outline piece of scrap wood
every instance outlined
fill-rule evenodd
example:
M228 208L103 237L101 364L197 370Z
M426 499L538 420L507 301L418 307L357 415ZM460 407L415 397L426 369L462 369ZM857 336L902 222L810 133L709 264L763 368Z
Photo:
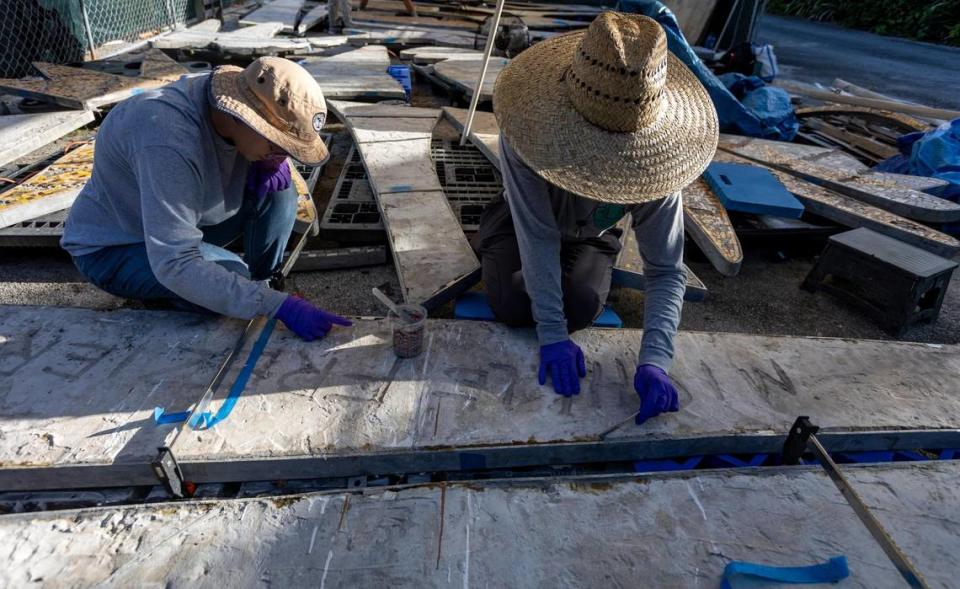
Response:
M434 65L434 71L438 77L452 84L469 96L473 95L482 65L482 60L444 60ZM492 100L493 92L497 78L502 70L509 64L510 60L505 58L491 58L488 65L480 97L483 102Z
M39 62L33 65L43 75L43 79L0 79L0 89L13 94L78 109L90 109L118 102L142 91L159 87L177 79L182 75L188 74L189 70L154 49L144 61L147 75L142 74L138 77L121 76L92 70Z
M93 111L66 111L0 116L0 167L5 165L49 144L92 121L94 117Z
M0 227L5 227L70 207L92 173L94 152L94 143L88 143L80 146L61 157L49 166L20 184L0 194Z
M461 47L427 46L404 49L400 53L400 59L409 60L416 64L432 64L446 60L469 60L482 59L484 53L472 49Z
M770 170L804 205L806 210L845 226L853 228L866 227L941 255L950 256L960 252L960 241L944 233L939 232L927 226L850 197L806 181L771 166L763 166ZM723 150L718 150L715 156L715 161L720 161L761 165Z
M889 177L872 176L868 181L860 180L859 175L837 170L819 163L795 159L769 147L771 142L755 139L725 139L720 140L719 149L783 171L803 179L903 217L925 222L938 223L960 221L960 205L945 199L929 195L901 185Z
M237 22L241 25L254 25L270 23L278 23L282 25L281 31L288 32L295 32L299 14L306 0L274 0L263 3L260 7L243 17Z

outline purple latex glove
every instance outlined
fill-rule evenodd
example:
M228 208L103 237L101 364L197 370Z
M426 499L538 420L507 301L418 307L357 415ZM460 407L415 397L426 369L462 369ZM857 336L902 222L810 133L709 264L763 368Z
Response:
M322 339L329 332L333 325L351 326L352 322L340 316L321 310L302 298L291 295L284 301L276 312L275 317L281 321L293 332L306 341L312 341L316 339Z
M675 412L679 410L679 403L678 394L668 375L659 367L648 364L639 365L635 374L634 384L635 390L640 398L641 403L640 412L636 417L635 421L638 426L650 418L656 416L665 411Z
M269 192L274 192L287 189L291 183L291 171L286 158L273 158L252 162L248 172L246 186L247 192L253 194L258 202Z
M549 371L555 392L567 397L581 393L579 379L586 376L585 358L581 349L570 340L566 340L540 347L540 362L538 379L540 385L544 385Z

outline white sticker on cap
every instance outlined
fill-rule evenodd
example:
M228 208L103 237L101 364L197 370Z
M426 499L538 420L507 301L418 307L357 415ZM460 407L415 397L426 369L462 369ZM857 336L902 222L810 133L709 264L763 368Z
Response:
M313 127L317 133L320 133L325 121L326 113L316 113L313 118Z

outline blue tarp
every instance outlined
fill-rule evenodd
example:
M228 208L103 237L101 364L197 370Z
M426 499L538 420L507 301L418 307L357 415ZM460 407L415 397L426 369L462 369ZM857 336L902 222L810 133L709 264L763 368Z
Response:
M668 8L657 0L618 0L615 10L630 13L643 14L659 22L664 29L667 37L669 50L690 68L707 90L717 110L721 131L731 133L777 140L791 141L797 129L789 134L790 125L782 122L770 107L775 105L777 113L782 110L782 98L789 105L789 96L780 89L770 88L752 98L750 106L741 103L702 62L684 38L676 18ZM793 110L790 106L790 116L794 117ZM782 92L784 96L775 96Z
M942 124L935 129L925 133L910 133L899 138L897 144L901 154L880 163L874 168L883 171L936 178L949 182L949 186L938 191L937 195L955 202L960 202L960 118L951 122ZM960 224L955 223L944 228L948 233L960 234Z

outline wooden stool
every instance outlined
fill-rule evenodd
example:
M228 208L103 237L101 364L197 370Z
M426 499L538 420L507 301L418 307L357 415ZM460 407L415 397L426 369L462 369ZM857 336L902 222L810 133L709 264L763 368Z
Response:
M816 264L801 285L805 290L814 291L822 289L865 309L873 315L885 331L898 338L915 324L934 322L938 316L952 273L958 264L924 250L865 228L860 228L829 237L827 245Z

